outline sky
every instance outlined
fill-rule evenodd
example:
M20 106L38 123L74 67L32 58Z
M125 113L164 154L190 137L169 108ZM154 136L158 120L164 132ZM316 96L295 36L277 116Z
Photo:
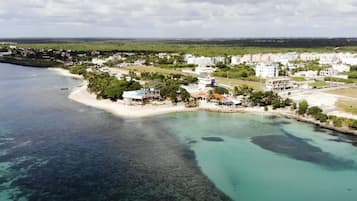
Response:
M282 37L357 37L357 0L0 0L0 38L33 37L102 37L125 38L229 38Z

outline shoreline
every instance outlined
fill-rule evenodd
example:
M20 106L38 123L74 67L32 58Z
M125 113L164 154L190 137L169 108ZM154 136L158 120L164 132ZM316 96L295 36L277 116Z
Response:
M108 100L98 100L95 95L90 93L87 89L87 81L83 81L80 87L78 87L71 91L68 97L71 100L88 106L104 110L116 116L124 118L141 118L181 112L205 111L223 113L247 113L261 115L278 116L303 122L312 124L326 129L343 133L343 134L357 136L357 131L342 127L340 128L325 124L311 118L298 115L288 109L281 109L273 110L269 107L269 111L264 111L264 107L242 108L226 108L202 102L198 108L186 108L184 104L174 105L170 104L162 105L138 105L134 106L125 104L121 101L115 102ZM50 68L48 69L54 71L60 75L79 79L83 79L83 76L75 75L72 74L67 70L59 68Z

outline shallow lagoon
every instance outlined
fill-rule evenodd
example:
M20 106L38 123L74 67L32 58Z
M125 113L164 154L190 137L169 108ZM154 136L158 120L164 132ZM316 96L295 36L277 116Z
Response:
M357 197L357 147L345 142L357 141L356 137L349 137L323 129L316 128L312 125L283 118L245 114L222 114L203 112L192 113L172 114L161 118L165 123L165 127L183 143L188 144L195 153L198 163L202 170L215 184L219 188L233 199L243 201L299 201L303 200L326 201L342 200L347 201L355 201ZM208 137L222 140L204 140Z

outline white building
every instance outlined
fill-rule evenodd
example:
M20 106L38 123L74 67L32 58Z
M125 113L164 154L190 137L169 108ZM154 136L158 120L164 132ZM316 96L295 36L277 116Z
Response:
M199 75L202 74L208 74L212 73L217 69L210 67L198 67L195 69L195 73Z
M333 64L332 66L332 70L333 69L340 73L345 72L349 72L350 70L350 66L343 64Z
M265 78L269 78L278 77L279 75L279 66L276 64L268 64L260 63L256 65L256 70L255 68L256 76L258 77Z
M275 79L270 79L266 81L266 89L269 91L281 91L293 88L293 84L291 83L289 78L279 78Z
M191 64L201 66L199 67L213 66L215 64L213 59L209 57L203 57L205 56L197 57L196 57L192 55L185 55L185 59L187 63L187 64Z
M231 65L236 65L241 64L241 58L243 57L239 56L232 56L231 59Z
M320 72L320 76L327 77L332 77L338 74L338 71L337 71L332 68L328 68L328 69L321 70Z
M198 87L199 91L204 91L208 85L214 86L215 84L215 78L213 77L208 76L204 77L198 77L199 82L198 83Z
M309 78L316 78L318 75L318 71L314 71L310 70L308 71L301 71L294 74L295 76Z

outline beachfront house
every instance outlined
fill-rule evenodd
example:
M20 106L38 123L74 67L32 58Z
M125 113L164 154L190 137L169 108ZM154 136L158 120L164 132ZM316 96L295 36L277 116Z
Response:
M155 100L159 100L161 98L160 93L160 91L159 91L152 88L148 89L139 90L131 91L124 91L123 94L123 99L125 103L130 105L133 104L143 104L147 101Z

